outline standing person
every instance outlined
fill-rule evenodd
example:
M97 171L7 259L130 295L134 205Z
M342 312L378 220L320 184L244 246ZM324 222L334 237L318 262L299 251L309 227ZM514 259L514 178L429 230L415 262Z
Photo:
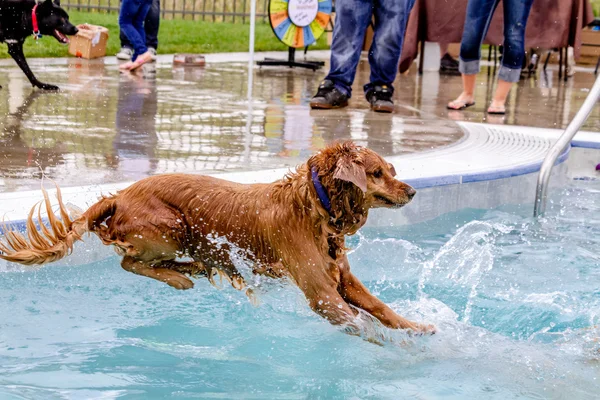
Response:
M119 66L120 69L127 70L134 70L146 63L152 61L152 54L147 50L144 26L144 21L152 4L152 0L123 0L121 4L121 8L119 16L119 22L120 30L125 34L127 38L133 45L134 53L130 61Z
M152 56L152 61L156 61L156 57L158 45L158 36L160 20L160 0L153 0L144 22L144 29L146 37L146 45ZM120 35L121 49L116 55L117 58L121 60L131 60L133 53L133 44L128 39L123 30L121 30Z
M392 85L397 75L407 21L415 0L336 0L336 17L331 48L330 71L310 103L312 109L325 109L338 108L347 106L360 57L366 31L374 16L374 36L369 52L369 64L371 69L370 82L364 86L365 97L374 111L390 113L394 110L392 98L394 90Z
M487 110L489 114L505 114L505 102L512 85L519 80L525 54L524 42L526 26L533 0L503 0L504 16L504 49L501 64L498 75L498 82L491 104ZM496 8L500 0L468 0L467 11L461 44L459 67L462 76L463 90L459 97L447 104L447 109L461 110L474 105L474 93L476 77L480 67L481 47Z

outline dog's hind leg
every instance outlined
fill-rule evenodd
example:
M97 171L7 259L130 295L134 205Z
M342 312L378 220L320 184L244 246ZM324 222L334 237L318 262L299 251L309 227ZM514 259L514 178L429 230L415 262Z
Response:
M14 43L8 43L8 51L11 56L19 66L25 74L29 80L32 85L41 89L46 90L59 90L58 86L43 83L38 80L37 79L29 67L23 52L23 41L18 41Z
M140 261L130 256L125 256L121 263L122 268L130 272L164 282L173 287L180 290L190 289L193 288L194 284L191 280L181 273L168 268L160 267L161 262L154 264Z

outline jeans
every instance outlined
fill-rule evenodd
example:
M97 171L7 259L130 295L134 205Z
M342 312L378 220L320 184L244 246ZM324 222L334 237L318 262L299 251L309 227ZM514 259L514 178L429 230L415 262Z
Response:
M524 45L527 20L534 0L502 0L504 9L504 47L501 66L498 75L499 79L509 82L517 82L519 79L525 55L525 49ZM464 74L470 75L479 73L481 53L480 49L492 19L493 14L500 0L469 0L463 34L461 42L459 71Z
M158 48L158 35L160 20L160 0L153 0L151 7L148 12L144 22L144 27L146 38L146 46L156 49ZM121 47L133 49L133 46L123 31L121 29L120 33L120 37Z
M153 0L123 0L121 6L119 17L119 23L120 29L126 36L133 45L134 53L131 61L135 61L138 56L146 52L147 52L146 40L144 26L144 21L151 6Z
M415 0L335 0L336 16L331 49L331 64L330 71L326 79L331 80L338 90L350 97L357 67L359 62L365 34L370 23L374 16L374 35L368 57L371 70L370 81L364 88L366 92L375 86L386 85L393 91L392 84L396 77L405 34L407 21Z

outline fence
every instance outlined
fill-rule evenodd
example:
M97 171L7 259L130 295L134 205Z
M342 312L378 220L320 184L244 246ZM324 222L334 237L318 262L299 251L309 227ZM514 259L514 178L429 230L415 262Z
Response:
M198 20L216 22L240 22L245 23L250 21L250 10L251 0L160 0L161 6L161 14L163 19L175 19ZM61 6L67 9L80 11L105 12L119 12L120 0L65 0L61 2ZM261 20L266 23L268 19L268 0L256 0L256 12L257 20Z

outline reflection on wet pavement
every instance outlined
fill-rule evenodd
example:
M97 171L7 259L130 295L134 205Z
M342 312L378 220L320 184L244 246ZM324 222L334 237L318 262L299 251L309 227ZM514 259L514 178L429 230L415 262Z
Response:
M485 121L484 110L491 96L492 79L487 77L484 68L476 94L477 106L467 112L448 114L444 104L460 91L460 77L446 77L430 72L421 77L412 72L397 79L395 94L397 109L393 115L370 112L359 88L368 78L368 66L361 63L350 108L330 111L311 111L307 105L325 71L312 72L285 68L256 70L252 105L247 102L246 63L209 64L204 68L174 68L169 64L152 65L137 75L120 75L115 65L71 59L65 63L38 68L40 79L58 84L63 90L58 93L45 93L31 88L15 65L2 64L7 73L0 77L0 142L2 154L0 158L0 191L9 191L39 187L41 173L54 179L62 186L106 183L137 179L153 174L172 172L194 172L292 167L305 160L310 154L335 140L351 139L386 155L430 150L459 141L463 134L453 120ZM508 117L488 122L564 128L583 100L594 79L592 74L580 73L564 85L555 78L524 80L511 96ZM597 110L588 123L587 129L599 130Z

